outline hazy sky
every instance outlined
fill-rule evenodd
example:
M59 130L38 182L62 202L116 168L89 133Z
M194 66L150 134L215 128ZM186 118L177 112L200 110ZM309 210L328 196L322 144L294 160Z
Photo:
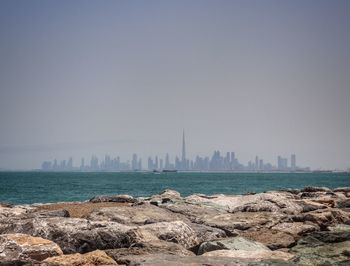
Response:
M234 151L244 164L257 155L275 164L277 155L288 156L296 152L298 165L328 168L350 168L350 1L295 1L218 1L192 0L162 1L32 1L0 0L0 168L38 168L43 160L64 159L72 155L78 165L82 156L89 158L93 153L101 157L106 153L127 160L134 151L143 156L169 153L173 156L180 154L182 129L186 129L187 155L211 155L213 150Z

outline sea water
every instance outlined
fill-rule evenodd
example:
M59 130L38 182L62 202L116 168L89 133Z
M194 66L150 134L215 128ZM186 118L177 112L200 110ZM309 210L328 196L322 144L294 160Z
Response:
M87 200L96 195L104 195L127 194L134 196L148 196L159 193L165 189L172 189L178 191L184 196L195 193L210 194L241 194L249 192L259 192L290 188L301 188L307 186L323 186L331 188L350 186L350 173L208 173L204 172L200 173L181 172L171 173L125 172L32 172L0 172L0 202L5 202L21 204L26 203L40 203Z

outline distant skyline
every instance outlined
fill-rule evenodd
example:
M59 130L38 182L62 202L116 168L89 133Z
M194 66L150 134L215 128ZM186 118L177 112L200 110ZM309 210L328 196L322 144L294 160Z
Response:
M269 162L275 162L278 155L290 158L290 154L296 154L298 165L309 166L313 169L349 169L350 162L350 2L345 0L326 1L278 0L255 1L195 0L163 1L159 0L135 1L39 1L1 0L0 5L0 168L15 169L35 169L45 160L88 157L93 154L100 158L107 154L129 158L136 152L144 161L149 156L170 154L182 157L181 140L182 128L186 129L186 157L207 156L215 150L235 152L245 164L257 155Z
M73 157L70 157L66 160L47 160L42 163L40 169L44 171L142 171L146 170L151 171L204 171L217 172L221 171L230 172L272 172L276 171L287 172L301 172L310 171L310 167L301 167L296 164L296 154L291 154L290 160L279 155L276 164L264 161L264 159L256 155L255 160L251 160L246 164L239 160L239 159L234 151L228 151L225 153L216 150L210 155L203 156L196 155L195 158L188 158L186 155L186 144L185 131L183 130L182 136L181 157L176 155L172 156L175 160L171 160L168 151L164 156L160 155L150 156L147 157L147 165L143 164L144 158L139 157L137 153L133 153L131 160L123 158L119 156L114 157L106 154L102 160L93 154L90 160L82 157L80 165L73 163Z

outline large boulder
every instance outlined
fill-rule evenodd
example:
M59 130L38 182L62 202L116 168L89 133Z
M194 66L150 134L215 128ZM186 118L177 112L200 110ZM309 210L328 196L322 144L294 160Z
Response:
M178 244L170 242L155 240L157 241L146 242L127 248L121 248L115 249L105 250L106 253L116 261L123 262L122 264L124 264L128 257L133 256L142 256L154 254L166 254L184 256L194 256L194 253L186 249L182 246Z
M284 248L288 248L294 245L297 241L293 236L288 233L287 233L280 231L269 229L265 228L267 229L255 230L250 230L242 232L240 235L258 242L262 243L268 247L269 248L273 250Z
M227 257L239 259L252 259L256 261L264 259L278 259L287 260L292 259L294 255L286 252L280 251L275 251L259 249L257 250L248 250L250 251L244 250L217 250L205 253L201 256L222 257Z
M291 193L287 192L268 192L264 193L260 193L251 195L242 195L232 196L218 195L210 197L199 195L193 195L186 198L187 201L194 203L210 204L213 206L218 206L223 208L230 212L244 211L249 212L267 211L270 212L280 212L289 214L293 214L298 213L302 211L302 207L295 202L295 198L296 196Z
M240 231L244 231L249 229L253 229L257 230L261 228L269 227L273 226L281 221L286 215L279 213L275 213L272 215L268 212L237 212L235 213L225 213L209 216L209 215L198 217L201 221L200 222L208 226L219 228L225 231L228 236L234 236L240 233Z
M343 211L339 209L332 209L326 208L328 209L322 209L305 213L303 213L289 217L294 221L297 222L304 222L308 221L318 225L319 226L321 230L325 230L330 226L338 224L344 223L350 219L350 213L348 212Z
M349 265L350 249L350 241L334 242L323 242L319 239L309 236L299 240L298 245L294 246L290 251L295 254L295 256L292 261L296 264L305 265Z
M129 230L135 228L113 222L97 221L89 221L85 219L75 218L70 218L55 217L51 218L39 218L20 220L8 220L6 224L4 223L0 224L0 233L25 233L34 236L42 237L53 241L61 247L64 253L88 252L98 249L106 249L123 247L127 247L131 245L131 240L127 233Z
M44 261L42 265L45 266L94 266L119 265L112 258L107 255L104 251L97 250L84 254L79 254L63 255L55 257L52 257L45 260Z
M137 228L129 231L129 236L134 236L134 238L132 237L134 243L140 243L154 241L156 237L160 240L177 243L184 246L184 247L189 248L194 246L198 244L198 240L195 231L192 229L185 223L181 221L175 221L173 222L163 222L144 225Z
M198 251L198 255L204 254L204 253L216 250L220 250L224 249L229 250L243 250L248 251L265 250L269 251L270 249L265 246L261 243L250 240L243 237L231 237L233 238L219 239L221 240L209 241L205 242L200 245Z
M170 222L176 220L182 220L186 222L190 222L184 215L174 213L168 210L147 203L139 205L131 206L124 206L101 208L93 211L87 218L87 219L95 221L112 221L127 225L142 225L151 223L162 222Z
M246 266L250 265L255 261L253 259L241 258L219 257L192 256L185 256L168 254L156 253L158 254L140 255L131 255L120 258L117 262L120 264L131 266L165 266L200 266L204 265L211 266Z
M96 196L90 199L89 201L93 203L107 202L126 203L134 203L138 201L130 195L111 195L113 196L107 195L99 195L101 196Z
M311 223L293 222L283 222L272 227L271 229L274 230L280 231L291 234L292 236L296 237L304 235L311 232L317 231L320 229L318 225Z
M180 193L174 190L167 189L157 195L154 195L148 199L149 202L154 205L159 206L163 204L172 203L179 201L182 201L182 197L181 197Z
M49 240L38 237L33 237L28 235L22 234L5 234L0 236L0 264L5 265L14 265L32 261L41 261L49 257L54 256L62 255L63 253L59 246L55 243Z

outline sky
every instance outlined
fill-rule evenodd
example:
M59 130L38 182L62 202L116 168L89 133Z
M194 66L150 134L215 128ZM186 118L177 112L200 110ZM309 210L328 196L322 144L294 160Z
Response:
M181 130L185 129L188 157L211 155L213 150L234 151L243 164L257 156L276 165L277 155L288 157L294 152L297 156L297 164L315 169L347 169L350 164L350 1L343 0L239 1L210 0L146 1L34 1L1 0L0 5L0 168L19 169L39 168L43 160L74 158L74 164L79 165L81 156L89 159L93 153L101 158L106 154L126 160L135 152L144 158L143 165L147 156L181 155Z

